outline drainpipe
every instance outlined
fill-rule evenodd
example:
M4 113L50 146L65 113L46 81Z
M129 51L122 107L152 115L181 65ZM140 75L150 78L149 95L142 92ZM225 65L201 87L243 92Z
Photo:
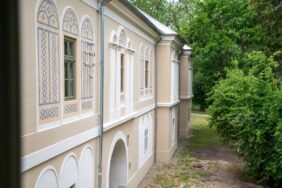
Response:
M104 130L103 127L104 121L103 123L104 113L104 9L105 5L111 1L112 0L102 0L100 4L100 9L99 7L101 19L101 56L100 75L100 125L99 144L99 155L98 174L98 188L102 188L102 165L103 159L102 161L103 153L103 134Z
M157 160L157 132L158 128L157 123L158 122L157 119L157 113L158 103L157 105L158 101L158 46L161 41L162 41L163 37L162 35L161 35L159 40L157 41L155 51L155 76L156 74L155 79L156 77L155 82L155 106L156 104L155 109L155 130L154 141L155 139L154 146L155 152L154 159L155 164Z

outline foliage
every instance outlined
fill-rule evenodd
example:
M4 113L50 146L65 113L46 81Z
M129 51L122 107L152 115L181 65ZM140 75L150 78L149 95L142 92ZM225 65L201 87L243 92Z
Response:
M179 0L175 1L161 0L153 0L149 1L145 0L130 0L133 4L148 14L169 27L173 29L179 33L182 34L184 30L183 29L188 22L190 16L193 11L194 7L193 4L194 4L196 0Z
M245 0L207 0L203 1L198 1L194 4L195 8L190 18L189 23L187 22L182 32L185 38L192 47L193 51L194 77L194 101L201 104L202 108L206 108L207 104L205 100L212 88L220 79L225 77L225 73L224 69L230 67L231 63L230 62L234 59L240 59L245 52L249 52L255 49L259 49L261 47L263 35L261 28L253 23L254 14L248 7L248 2Z
M282 49L282 2L279 0L250 0L250 6L256 13L256 20L257 24L261 25L266 33L265 38L266 36L266 42L269 49L273 52L277 51L278 49Z
M279 185L282 183L282 98L282 92L277 82L274 78L274 74L273 69L277 66L277 62L273 61L273 57L268 57L261 52L253 52L245 56L242 60L242 64L246 66L242 69L238 68L238 61L233 61L233 68L227 70L227 78L220 81L214 88L209 99L212 104L209 108L210 117L210 124L215 127L218 131L225 139L234 143L237 148L238 153L246 162L248 171L250 175L258 177L261 181Z

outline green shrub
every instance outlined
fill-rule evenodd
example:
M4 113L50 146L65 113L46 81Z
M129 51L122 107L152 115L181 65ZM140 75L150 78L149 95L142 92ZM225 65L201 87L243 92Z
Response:
M249 174L259 179L263 182L271 183L273 185L282 185L282 92L277 82L274 78L273 70L277 64L272 57L268 58L261 52L254 52L247 55L242 62L243 68L239 69L236 61L232 62L236 67L227 71L227 78L221 81L214 87L209 99L211 104L208 110L210 117L210 125L216 127L217 131L228 141L232 142L236 146L239 156L246 161L246 166Z

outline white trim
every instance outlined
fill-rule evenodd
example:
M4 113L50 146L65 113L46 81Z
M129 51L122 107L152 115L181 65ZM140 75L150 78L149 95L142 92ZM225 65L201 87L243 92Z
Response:
M62 172L63 168L64 170L65 164L68 160L69 159L74 158L76 164L77 172L77 177L76 181L77 179L76 185L79 185L79 168L78 159L74 152L69 153L66 157L65 157L63 161L60 169L59 182L59 187L63 187L62 184L63 183L62 180L63 170ZM71 172L69 173L73 173L75 172Z
M49 170L53 171L55 174L57 182L57 188L59 187L59 179L58 174L56 170L53 166L50 165L50 166L45 167L40 173L37 178L35 186L35 188L38 188L38 185L39 181L41 178L45 173L46 172Z
M21 162L22 162L21 171L22 172L24 172L40 164L69 150L90 140L95 138L99 136L99 126L97 126L86 131L66 139L49 146L26 155L22 157ZM155 104L146 107L138 111L136 111L127 116L125 116L121 118L111 122L106 123L104 126L104 132L105 132L131 119L136 118L155 109ZM57 127L62 125L58 123L53 125L53 126ZM47 125L49 129L51 124L47 124ZM43 131L45 130L40 130Z
M79 173L78 172L79 176L79 186L82 187L83 187L82 184L83 182L81 180L81 176L85 176L84 175L81 169L83 167L81 167L83 162L82 160L82 156L84 156L85 152L89 149L91 153L92 158L93 166L89 168L93 168L90 170L93 170L93 177L91 177L93 181L92 182L92 188L95 184L95 168L94 170L95 164L95 155L93 147L89 144L87 144L82 150L79 157L78 165ZM87 162L89 162L88 160Z
M84 143L98 136L99 134L99 127L96 127L89 130L69 138L52 145L27 155L23 156L21 160L22 164L21 168L21 172L27 171L33 167L38 165L52 158L65 152L66 151Z
M190 96L180 96L181 101L182 100L186 100L194 98L193 97L193 95L188 95Z
M93 8L97 10L98 10L98 4L96 0L83 0L81 1Z
M123 18L115 13L111 10L109 8L105 7L105 15L108 16L108 17L122 25L136 34L145 39L149 42L154 45L156 44L156 41L151 37L150 37L130 23L130 22L127 21Z
M154 104L151 105L146 107L136 112L135 116L133 117L136 118L140 116L153 110L156 108L156 105Z
M128 121L134 118L136 118L155 109L156 105L154 104L151 105L146 107L138 111L133 112L126 116L124 116L120 118L110 122L105 123L104 126L104 130L105 132L111 129Z
M113 138L112 141L109 152L108 157L107 163L106 180L106 188L109 188L109 178L110 168L112 156L116 143L120 140L122 140L124 143L125 148L126 152L126 157L127 157L126 161L127 167L126 165L127 171L126 175L127 183L128 185L128 173L129 175L128 170L128 149L126 141L126 138L123 132L119 131L118 131Z
M181 102L179 101L181 100L176 100L178 101L167 103L158 103L158 105L156 106L161 107L171 107L176 105Z

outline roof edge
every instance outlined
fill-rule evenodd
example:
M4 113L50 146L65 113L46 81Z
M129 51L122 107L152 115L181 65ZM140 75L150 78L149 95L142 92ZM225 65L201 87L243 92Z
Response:
M144 14L140 12L138 8L133 5L132 3L127 0L122 0L121 2L133 11L138 17L144 21L155 30L158 34L162 35L161 31L146 17L143 15Z
M185 43L186 45L186 41L179 35L180 34L176 32L176 34L166 34L164 33L151 21L136 7L130 2L127 0L121 0L121 2L129 8L135 13L136 13L137 16L144 21L150 26L159 34L162 36L175 36L183 43L183 47Z

